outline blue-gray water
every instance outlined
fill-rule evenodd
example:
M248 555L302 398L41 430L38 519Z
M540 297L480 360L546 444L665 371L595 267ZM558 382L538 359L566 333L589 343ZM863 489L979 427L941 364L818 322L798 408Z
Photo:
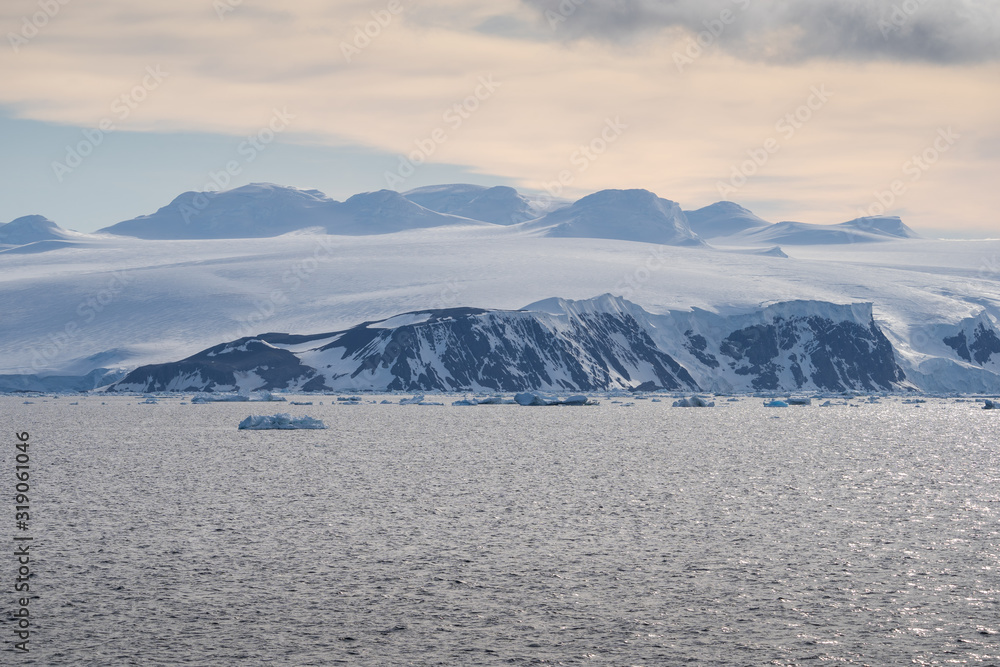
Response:
M188 664L375 665L671 665L1000 664L1000 412L981 411L978 404L933 400L917 408L891 399L876 405L767 409L754 398L709 409L673 409L668 402L574 408L330 405L244 404L180 405L178 398L140 406L136 397L34 399L0 398L4 429L31 432L33 517L32 652L12 655L11 592L4 597L3 664L66 665ZM283 411L323 418L327 431L240 432L235 425L247 415ZM13 487L13 444L6 444L0 484ZM13 501L3 503L3 543L12 545ZM4 590L11 590L15 565L10 557L0 559Z

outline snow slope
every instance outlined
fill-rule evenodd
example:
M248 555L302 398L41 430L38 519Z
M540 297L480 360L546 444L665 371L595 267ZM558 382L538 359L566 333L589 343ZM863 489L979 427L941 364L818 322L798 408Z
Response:
M703 245L703 241L692 231L679 205L674 202L661 198L646 190L635 189L631 190L604 190L585 197L564 208L552 212L535 221L524 223L525 228L540 231L545 237L611 239L670 245L683 245L690 246Z
M889 240L914 239L920 237L896 216L881 216L861 218L834 225L820 225L795 222L782 222L764 227L751 228L728 236L715 238L714 242L723 245L826 245L881 242Z
M21 245L44 241L57 241L70 240L83 235L63 229L54 222L40 215L31 215L18 218L9 223L0 225L0 245Z
M489 187L465 184L453 184L421 187L402 194L407 199L423 207L434 211L502 225L515 224L538 218L546 212L546 207L540 203L522 195L512 188L504 186Z
M684 212L691 228L697 235L704 239L730 236L744 232L770 226L770 223L760 218L747 209L735 203L726 201L720 201L700 209Z

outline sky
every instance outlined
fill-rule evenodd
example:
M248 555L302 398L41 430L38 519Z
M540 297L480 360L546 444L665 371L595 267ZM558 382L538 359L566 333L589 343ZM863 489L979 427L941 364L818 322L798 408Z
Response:
M605 188L646 188L691 210L719 200L737 201L770 221L837 223L864 215L894 214L925 235L963 237L1000 235L1000 2L993 0L494 0L298 0L176 0L142 5L122 0L5 0L0 6L0 141L0 223L28 214L43 214L67 228L90 231L159 209L182 192L269 182L320 190L337 199L384 188L402 191L434 183L500 184L571 199Z

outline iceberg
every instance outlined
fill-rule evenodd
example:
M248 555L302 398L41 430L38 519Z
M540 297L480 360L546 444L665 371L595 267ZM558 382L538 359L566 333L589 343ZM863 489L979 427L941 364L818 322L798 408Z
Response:
M558 404L565 405L587 405L589 400L586 396L582 395L575 395L567 398Z
M574 395L562 400L536 392L521 392L514 395L514 402L522 406L588 406L599 405L599 402L590 399L583 395Z
M984 405L982 409L985 410L996 410L1000 409L1000 405L997 401L989 400L985 400Z
M524 406L544 406L553 405L555 399L544 397L543 395L533 392L522 392L516 394L514 397L515 402L519 405Z
M239 430L270 430L275 429L280 430L303 429L326 429L327 427L322 421L308 416L299 416L293 417L287 413L280 413L272 416L260 415L251 415L244 419L238 426Z
M400 405L409 405L422 404L425 400L425 395L416 395L415 397L402 399L399 402Z
M200 404L220 402L248 402L250 397L242 395L226 394L215 395L202 393L193 396L190 401L191 404Z
M679 399L673 403L673 407L678 407L685 408L696 407L700 408L705 407L715 407L715 401L710 401L706 398L697 396L691 396L693 397Z
M789 407L789 404L782 400L776 399L764 403L764 407L779 408L785 408Z

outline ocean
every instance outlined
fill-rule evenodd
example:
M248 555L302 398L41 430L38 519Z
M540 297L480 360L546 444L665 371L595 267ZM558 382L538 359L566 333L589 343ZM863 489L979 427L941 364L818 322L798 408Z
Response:
M592 407L450 406L436 406L339 403L333 396L301 397L315 406L268 403L183 404L191 395L145 404L140 396L1 397L3 513L3 664L46 665L910 665L1000 665L1000 413L955 398L905 404L900 398L833 400L834 405L766 409L759 398L719 399L714 409L672 409L670 399L605 398ZM14 537L30 540L30 652L16 652L19 600ZM17 432L30 433L30 522L25 530L14 527ZM244 416L281 412L321 418L329 430L238 431Z

